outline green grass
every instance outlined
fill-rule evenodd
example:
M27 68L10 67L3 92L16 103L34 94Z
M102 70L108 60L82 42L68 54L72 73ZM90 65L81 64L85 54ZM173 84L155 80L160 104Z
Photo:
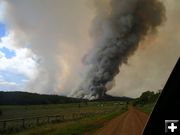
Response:
M74 112L88 112L101 111L107 110L115 106L113 102L107 102L103 103L97 102L91 102L87 104L89 105L81 104L81 105L80 109L78 106L79 105L78 103L68 104L61 104L43 105L27 105L15 106L17 105L11 106L0 106L1 111L2 109L2 114L0 117L1 120L6 119L20 118L25 117L29 117L43 115L48 115L61 114L65 114L67 115ZM103 104L103 107L101 107L101 104ZM104 109L99 109L99 108L103 108Z
M23 132L15 134L16 135L82 135L86 132L92 134L99 128L103 126L105 122L109 121L109 120L125 111L126 110L119 110L121 109L111 112L113 113L106 114L99 116L100 115L93 117L84 119L76 121L72 121L63 123L55 124L50 124L42 126L27 130Z
M84 112L82 113L89 112L93 112L91 113L97 112L101 112L98 114L96 114L92 116L74 121L66 121L62 123L54 123L38 126L31 128L25 130L18 133L11 133L11 134L16 135L81 135L85 133L86 132L93 134L94 131L99 128L103 126L103 124L111 119L116 116L127 110L126 106L117 104L117 102L104 102L106 103L98 102L92 102L87 105L82 104L80 108L79 109L78 104L70 104L50 105L43 105L23 106L0 106L4 113L0 117L4 119L7 118L15 118L31 116L57 114L64 114L68 117L69 116L73 113ZM5 135L10 135L10 134L4 134ZM105 113L102 112L107 112Z
M135 107L142 111L148 114L150 114L152 112L155 105L155 103L151 103L144 105L139 105Z

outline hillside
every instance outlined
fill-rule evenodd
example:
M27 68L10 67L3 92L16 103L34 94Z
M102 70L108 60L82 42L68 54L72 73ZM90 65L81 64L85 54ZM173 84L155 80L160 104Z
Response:
M72 98L63 96L53 95L38 94L36 93L22 92L16 91L14 92L0 92L0 105L28 105L45 104L53 104L70 103L76 103L84 101L81 99Z
M127 97L123 97L113 96L106 94L101 98L99 99L94 100L97 101L128 101L133 100L133 98Z
M78 103L83 102L88 100L82 99L80 99L68 97L56 95L51 95L41 94L25 92L16 91L10 92L4 92L0 91L0 105L30 105L47 104L54 104L71 103ZM127 101L131 100L131 98L125 97L116 97L108 95L106 95L101 99L93 100L96 101Z

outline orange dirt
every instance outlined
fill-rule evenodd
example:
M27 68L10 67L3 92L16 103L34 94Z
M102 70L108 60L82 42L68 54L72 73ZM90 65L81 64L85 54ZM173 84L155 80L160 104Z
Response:
M148 119L148 115L132 107L129 107L127 112L126 112L119 116L115 118L109 122L102 128L96 131L95 135L141 135Z

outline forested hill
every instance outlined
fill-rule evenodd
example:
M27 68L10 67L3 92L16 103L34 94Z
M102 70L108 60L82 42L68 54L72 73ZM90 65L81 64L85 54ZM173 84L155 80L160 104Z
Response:
M82 99L74 98L62 96L56 95L49 95L33 93L25 92L16 91L10 92L4 92L0 91L0 105L30 105L47 104L54 104L71 103L78 103L88 101L84 99ZM131 100L131 98L125 97L117 97L106 95L101 99L93 100L96 101L127 101Z
M53 95L47 95L43 94L43 95L35 93L23 92L15 91L17 92L0 92L0 105L28 105L45 104L53 104L70 103L76 103L84 101L81 99L72 98L63 96Z
M123 96L123 97L116 96L112 96L107 94L104 94L103 98L97 99L94 101L130 101L134 99L132 98Z

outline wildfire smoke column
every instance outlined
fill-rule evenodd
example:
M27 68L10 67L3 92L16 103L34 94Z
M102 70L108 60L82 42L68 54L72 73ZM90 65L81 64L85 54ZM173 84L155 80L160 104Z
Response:
M159 0L112 0L108 3L111 5L105 9L99 5L103 4L103 0L99 1L95 1L96 9L96 15L93 21L91 34L94 42L94 46L84 58L83 61L86 64L90 66L90 67L84 79L78 88L74 91L73 96L81 98L92 99L102 98L105 92L113 87L114 83L114 78L119 72L119 68L122 63L126 63L129 56L133 54L138 47L139 42L144 39L144 37L150 33L157 32L156 28L164 22L165 18L165 9L163 3Z

